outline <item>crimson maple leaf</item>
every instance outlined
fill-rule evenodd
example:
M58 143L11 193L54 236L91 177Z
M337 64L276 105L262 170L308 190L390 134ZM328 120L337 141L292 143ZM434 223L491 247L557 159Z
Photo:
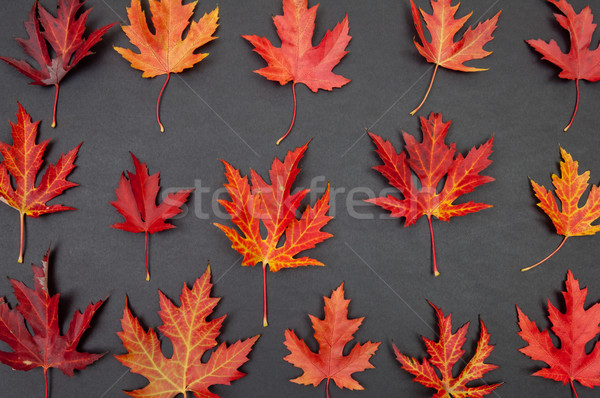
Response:
M254 35L242 35L255 47L254 49L268 64L268 66L255 71L266 78L284 85L291 81L294 105L292 120L289 129L277 142L277 146L289 134L294 124L296 113L296 101L295 84L304 83L311 91L316 92L321 89L330 91L334 88L339 88L351 81L340 75L335 74L331 71L347 53L346 48L351 38L348 34L349 28L347 15L332 31L327 31L319 45L313 46L312 41L318 4L309 9L307 0L283 0L283 15L274 16L273 20L282 44L280 48L274 47L268 39Z
M318 353L312 352L303 340L299 339L295 333L289 329L285 331L285 345L291 353L282 359L301 369L304 373L291 381L298 384L317 386L326 378L326 393L329 398L329 383L332 379L339 388L347 388L351 390L361 390L365 389L350 375L375 367L369 362L371 356L374 355L380 344L379 342L367 342L363 344L357 343L351 350L348 355L343 355L344 347L349 343L365 318L348 319L348 307L350 300L344 298L343 282L337 289L332 292L331 298L323 297L325 302L324 308L325 314L322 320L310 314L315 339L319 344Z
M49 249L43 258L41 268L32 264L34 280L34 289L30 289L20 281L10 280L16 297L20 305L11 310L4 298L0 298L0 340L4 341L14 351L8 352L0 350L0 361L16 370L28 371L37 367L42 367L44 372L46 396L48 398L48 368L58 368L69 377L73 376L75 370L81 370L99 359L104 354L94 354L77 351L77 346L84 332L89 326L93 316L102 304L102 300L88 305L83 314L76 310L66 334L60 335L58 316L60 294L50 295L48 289Z
M165 221L182 212L181 207L187 200L193 189L181 190L170 194L157 206L156 199L160 187L159 185L160 173L149 175L147 165L141 162L131 153L135 169L135 173L127 171L127 175L122 174L116 193L116 200L109 203L125 218L125 222L110 225L114 228L136 233L145 232L145 249L146 281L150 280L147 251L148 241L148 235L176 227Z
M158 330L171 341L173 353L169 359L162 354L160 342L155 331L151 329L146 332L137 319L133 317L126 301L123 317L121 321L123 331L117 333L129 353L115 356L123 365L129 367L132 372L142 375L149 380L149 384L144 388L132 391L124 391L127 395L140 398L158 397L163 398L171 398L180 395L185 396L187 391L193 392L195 397L219 398L208 390L210 386L219 384L226 385L246 375L237 369L248 361L248 355L259 336L236 342L228 347L225 343L220 344L211 354L208 360L201 360L207 352L217 346L217 341L225 316L212 320L206 319L213 311L220 299L210 297L212 286L210 279L210 266L202 277L197 279L191 290L184 284L180 298L182 306L178 307L159 290L160 308L159 315L163 323Z
M590 7L586 6L578 15L566 0L547 0L560 10L565 15L554 14L555 18L562 27L569 32L571 47L569 53L563 53L555 40L551 40L548 43L540 39L525 41L537 51L543 55L542 59L553 63L562 69L559 74L559 78L576 80L576 104L570 121L563 131L567 131L572 124L578 108L579 100L579 80L583 79L594 82L600 80L600 47L593 50L589 49L592 37L597 25L593 23L593 17Z
M23 263L23 249L24 219L26 215L35 218L45 214L74 209L70 207L58 204L46 205L47 202L60 195L67 189L79 185L67 180L68 176L75 167L74 162L81 144L64 155L60 157L56 165L49 164L38 186L35 186L36 177L43 163L43 156L49 140L36 144L39 121L32 123L31 117L18 102L17 124L10 123L12 131L13 146L0 141L0 152L4 159L0 164L0 201L19 211L20 221L20 252L18 262ZM17 185L15 190L11 180L11 175Z
M465 353L463 349L469 326L469 322L459 328L456 333L452 333L451 315L445 316L442 311L433 304L429 303L435 310L440 332L438 342L423 337L429 359L425 358L421 362L415 358L409 357L401 353L394 344L394 350L398 361L404 369L416 377L412 380L437 391L431 398L443 398L447 397L456 398L480 398L493 392L501 384L491 384L476 386L466 386L472 382L481 380L484 375L498 367L494 364L484 363L495 347L489 344L490 336L484 323L480 320L480 337L476 347L475 353L456 379L453 375L453 369Z
M56 111L59 89L59 84L65 75L86 56L93 54L91 48L101 40L103 35L116 23L107 25L92 32L87 39L82 38L85 32L87 18L91 9L86 10L77 16L85 2L81 0L58 0L57 11L57 18L51 14L36 0L29 14L29 19L24 23L26 31L29 37L27 39L17 38L16 40L27 54L39 64L39 69L36 69L27 62L8 57L0 57L4 61L32 80L31 84L45 86L54 85L56 89L54 103L52 128L56 126ZM54 52L53 56L48 50L48 43Z
M423 215L427 217L431 234L434 274L439 276L435 253L435 245L431 217L434 216L443 221L447 221L454 216L461 216L493 206L488 204L471 202L458 204L453 204L460 196L473 191L476 187L495 180L491 177L478 174L492 163L489 157L492 153L493 137L478 148L472 148L465 158L459 152L455 159L456 148L454 143L447 145L445 140L451 121L443 122L441 114L431 113L428 119L420 117L423 141L419 142L411 135L404 131L405 151L397 153L392 144L373 133L369 133L376 147L376 152L384 163L373 168L379 172L402 194L403 200L391 195L365 200L391 212L391 217L405 217L405 227L412 225ZM422 186L419 190L413 182L413 172L419 179ZM446 177L442 190L438 193L438 186L443 177Z
M560 348L556 348L547 329L540 331L535 323L531 320L516 306L520 331L519 336L529 344L518 350L536 361L544 361L549 367L537 371L533 375L570 384L576 397L578 397L573 382L577 381L587 387L600 386L600 345L596 343L598 333L600 333L600 304L596 303L586 310L584 306L587 294L587 288L580 289L578 282L569 269L567 273L566 291L562 292L566 309L564 313L557 309L548 299L548 318L552 325L552 331L560 341ZM588 355L586 348L586 344L593 340L595 345Z
M578 162L573 160L572 156L562 148L559 149L564 160L560 163L561 177L553 174L552 179L556 194L561 203L561 209L559 210L556 200L552 192L531 180L535 195L540 201L538 205L551 219L556 229L557 234L564 235L563 240L552 253L534 265L524 268L520 271L527 271L543 263L555 254L571 236L578 236L593 235L600 231L600 225L592 225L600 216L600 187L592 185L586 202L583 206L579 207L582 196L588 187L590 170L578 175Z
M285 268L312 265L324 266L318 260L308 257L294 258L297 253L312 248L332 235L321 230L332 217L326 215L329 208L329 186L324 194L316 203L314 207L307 206L299 220L295 215L302 200L310 189L306 189L290 194L291 187L299 171L298 164L308 146L308 143L292 152L288 152L283 162L275 158L269 173L271 184L267 184L255 171L251 170L252 184L248 183L247 177L242 177L237 169L224 161L226 177L229 183L225 185L232 201L218 200L232 217L232 221L242 233L243 237L235 229L218 223L213 224L221 229L232 242L232 247L243 255L243 266L254 266L262 261L263 275L263 292L264 304L263 325L267 327L266 275L267 265L272 272ZM261 221L267 232L267 236L263 238L260 231ZM285 233L285 242L279 246L279 242Z
M213 34L218 26L218 7L209 14L205 14L199 21L188 22L193 15L197 1L184 5L181 0L149 0L149 8L152 15L152 23L155 33L151 32L148 26L145 14L142 10L140 0L132 0L131 5L127 10L130 25L121 27L132 44L139 49L139 53L124 48L114 47L115 50L131 63L131 67L143 71L142 77L151 78L166 74L166 79L159 94L156 105L156 116L161 132L165 130L160 120L159 107L162 95L172 73L181 73L184 69L191 68L206 57L208 53L194 53L198 48L217 38ZM183 33L187 29L186 37L182 39Z
M493 39L492 34L496 28L500 12L490 19L479 23L473 30L470 26L459 41L455 42L454 37L471 16L472 12L458 20L454 18L460 3L454 6L451 5L452 0L431 0L432 14L430 15L417 8L413 1L411 0L411 9L414 24L421 44L413 37L414 43L418 51L427 61L436 65L427 91L421 103L409 114L413 115L419 110L426 100L433 84L439 66L449 69L466 72L484 71L485 69L463 65L465 62L475 59L479 59L489 56L491 52L484 50L483 46ZM431 37L431 41L426 40L421 19L421 14Z

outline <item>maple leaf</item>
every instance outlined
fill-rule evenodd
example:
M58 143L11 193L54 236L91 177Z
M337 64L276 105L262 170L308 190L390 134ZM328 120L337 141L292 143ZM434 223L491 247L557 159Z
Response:
M72 319L66 335L60 335L58 316L60 294L50 295L48 289L49 248L42 260L41 268L32 264L34 280L34 289L30 289L20 281L10 280L15 295L20 305L13 309L0 297L0 340L4 341L13 350L12 352L0 351L0 361L16 370L28 371L37 367L42 367L44 372L46 396L48 398L48 368L57 368L69 377L73 376L75 369L82 370L104 355L77 351L77 346L84 332L89 326L93 316L102 304L102 300L88 305L83 314L77 310Z
M209 266L206 272L197 279L191 290L184 284L180 298L181 306L177 307L159 290L160 308L159 315L163 323L158 330L172 342L173 354L169 359L162 354L160 342L155 331L150 328L147 333L133 316L126 301L123 317L121 321L123 331L117 333L129 353L115 356L123 365L129 367L132 372L142 375L149 380L149 384L144 388L132 391L124 391L127 395L140 398L149 397L171 398L181 394L185 397L187 391L193 392L196 397L219 398L209 391L209 387L218 384L225 385L246 375L238 370L248 359L248 355L260 335L232 344L228 347L224 342L214 350L207 361L203 362L202 358L207 351L217 346L217 340L225 316L207 321L220 299L210 297L212 286L210 280L211 272Z
M251 170L252 182L250 186L247 177L241 177L238 170L223 160L228 184L224 184L232 201L218 200L232 217L232 221L242 233L243 237L233 228L217 223L213 224L221 229L232 242L232 247L243 255L243 266L253 266L261 262L263 267L263 294L264 308L263 325L267 327L266 271L268 266L272 273L284 268L312 265L324 266L318 260L308 257L294 258L300 252L312 248L332 235L321 230L332 217L326 215L329 208L329 186L324 194L316 203L314 207L307 206L300 219L296 219L296 212L302 200L310 190L306 189L290 194L291 187L299 171L298 165L309 144L288 152L283 162L275 158L269 173L271 185L267 184L255 171ZM260 230L261 221L267 232L267 237L263 239ZM285 242L278 247L279 242L285 233Z
M350 300L344 298L343 282L337 289L332 292L331 298L323 297L325 303L324 308L325 314L322 320L310 314L315 339L319 344L318 353L312 352L303 340L299 339L293 331L288 328L285 332L285 339L284 343L290 352L284 360L303 370L304 374L290 381L299 384L317 386L326 378L326 393L329 398L329 383L332 379L338 387L353 390L361 390L365 389L350 375L375 367L369 362L370 357L374 355L380 344L379 342L367 342L363 344L357 343L346 356L343 355L344 347L349 343L365 318L348 319L348 307Z
M23 263L23 249L24 219L26 215L36 218L44 214L75 209L58 204L46 205L47 202L60 195L67 189L79 185L67 180L68 176L75 167L74 162L81 144L67 153L61 155L56 165L49 164L38 186L35 186L36 177L43 163L43 156L49 140L36 144L39 121L32 123L31 117L18 102L17 124L10 123L12 131L13 146L0 141L0 152L4 159L0 164L0 201L19 211L20 221L20 252L18 262ZM11 175L17 186L15 190L11 181Z
M451 315L445 316L442 311L433 304L429 303L435 310L440 332L438 342L423 337L427 352L430 358L424 358L422 362L415 358L409 357L401 353L394 344L395 357L404 369L416 377L412 380L437 391L431 398L480 398L491 393L501 384L490 384L471 387L466 384L482 379L485 374L499 367L485 362L495 347L489 344L490 336L484 323L480 319L480 335L474 355L468 363L461 359L465 353L463 348L470 323L467 323L458 329L456 333L452 333ZM459 361L464 362L465 366L457 378L453 377L453 369Z
M568 381L576 397L578 397L573 382L577 381L587 387L600 386L600 345L595 344L590 353L586 355L586 344L592 340L595 341L600 330L600 304L596 303L586 310L584 306L587 294L587 288L580 289L578 280L575 279L570 269L567 273L566 291L562 292L565 303L566 311L563 313L548 300L548 318L552 324L552 331L560 340L560 348L556 348L547 329L540 331L535 323L531 320L516 306L518 316L519 336L529 344L518 350L534 360L544 362L550 367L539 370L532 375L562 382L564 386Z
M172 73L181 73L184 69L191 68L206 57L208 53L194 53L198 48L218 37L213 36L218 26L218 7L208 14L204 15L199 21L188 22L193 15L197 0L188 4L183 4L181 0L149 0L151 18L155 33L151 32L146 21L145 11L142 11L140 0L132 0L127 12L130 25L121 27L132 44L139 49L139 53L124 48L114 47L115 50L131 63L131 67L143 71L143 78L152 78L166 73L167 77L159 94L156 105L156 117L162 133L164 128L160 120L159 107L162 95ZM186 37L182 39L185 29L187 29Z
M453 204L460 196L470 192L481 185L495 180L491 177L478 174L492 163L489 157L492 153L493 137L478 148L472 148L465 158L459 152L455 159L456 148L454 143L447 145L445 140L451 121L443 122L441 114L431 113L428 119L420 117L423 141L419 142L410 134L403 132L405 151L397 153L392 144L373 133L369 133L376 147L376 152L384 163L373 168L379 172L387 179L392 186L399 190L404 198L400 199L392 195L365 200L391 212L391 217L405 217L405 227L412 225L423 215L427 217L431 235L434 275L439 275L435 253L435 245L431 217L434 216L443 221L447 221L454 216L461 216L493 206L488 204L471 202L458 204ZM419 190L413 182L413 173L419 178L421 185ZM442 188L438 193L438 186L445 175L446 178Z
M165 221L182 212L181 207L187 200L193 189L180 190L170 194L157 206L156 201L157 195L160 188L159 183L160 173L149 175L147 166L130 153L134 163L135 173L127 171L127 175L122 173L118 188L115 190L116 200L109 203L125 218L124 222L114 224L110 227L136 233L145 232L145 250L146 281L150 280L147 249L148 243L148 234L174 228L175 226Z
M562 69L559 74L559 78L576 80L576 104L570 121L563 131L567 131L572 124L578 109L579 99L579 80L583 79L594 82L600 80L600 48L590 51L591 39L597 25L593 23L593 16L588 5L577 15L572 6L565 0L547 0L560 10L565 15L554 14L555 18L562 27L569 32L571 45L569 53L563 53L554 39L548 43L540 39L525 41L543 56L542 59L553 63Z
M583 194L589 186L589 170L582 174L578 174L578 162L573 160L572 156L562 148L559 149L564 160L560 163L561 177L553 174L552 179L556 194L561 203L560 211L553 194L544 187L531 180L535 195L540 201L538 205L551 219L556 229L557 234L564 235L563 239L559 246L549 255L538 263L523 269L520 271L527 271L543 263L555 254L564 244L569 237L576 236L595 235L600 229L600 225L591 225L594 221L600 217L600 187L592 185L585 205L581 207L578 205Z
M491 52L484 50L483 46L494 38L492 34L496 28L498 19L501 11L492 18L480 23L473 30L470 26L459 41L455 42L454 37L471 16L472 12L462 18L454 19L460 3L454 6L451 5L452 0L431 0L432 14L430 15L420 9L411 1L411 7L414 24L421 44L414 38L414 43L418 51L427 61L436 65L427 91L422 101L410 114L414 115L425 102L431 89L439 66L457 71L470 72L483 71L488 69L479 68L464 65L465 62L475 59L479 59L489 56ZM431 41L427 40L424 33L421 16L424 20L428 31L431 37Z
M294 105L292 120L287 132L277 141L277 146L289 134L294 124L296 113L296 101L295 84L304 83L311 91L316 92L321 89L330 91L334 88L340 88L351 80L336 74L331 71L347 53L346 48L351 38L348 34L349 26L347 15L332 31L328 31L317 46L313 46L312 41L318 4L309 9L307 0L283 0L283 15L274 16L273 20L277 29L277 33L281 41L281 47L274 47L268 39L254 35L241 35L254 46L254 50L268 63L267 67L254 71L268 79L284 85L291 81Z
M0 59L11 65L24 75L32 79L32 84L44 86L55 85L55 95L52 127L56 127L56 110L59 91L59 84L65 75L86 56L93 54L91 48L101 40L103 35L116 23L109 24L92 32L87 39L82 38L85 32L87 18L91 9L86 10L77 16L85 1L77 0L58 0L57 9L58 16L56 18L42 6L36 0L29 14L29 19L24 23L28 39L18 38L16 40L27 54L39 64L39 69L35 69L29 62L8 57L0 57ZM54 52L54 58L48 50L48 43Z

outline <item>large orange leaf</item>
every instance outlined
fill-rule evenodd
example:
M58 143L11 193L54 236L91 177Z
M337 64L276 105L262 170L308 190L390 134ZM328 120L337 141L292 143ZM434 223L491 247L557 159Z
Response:
M547 43L540 39L525 41L543 56L542 59L553 63L562 69L559 74L559 78L576 80L576 104L570 121L563 131L567 131L572 124L578 108L579 100L579 80L583 79L594 82L600 80L600 47L593 50L589 49L594 31L597 25L593 23L593 16L588 5L577 15L572 6L565 0L547 0L560 10L563 15L555 14L556 19L562 28L569 32L571 47L569 53L563 53L554 39Z
M326 378L326 394L329 398L329 383L332 379L338 387L353 390L361 390L365 389L352 377L352 373L361 372L375 367L369 362L370 357L374 355L380 344L379 342L367 342L363 344L357 343L347 355L343 354L345 346L350 342L365 318L348 319L348 307L350 300L344 298L343 282L337 289L332 292L331 298L324 297L324 320L309 314L314 332L314 337L320 346L317 354L310 350L304 341L298 338L294 331L286 329L284 343L291 353L283 359L302 370L304 374L290 381L298 384L318 386Z
M539 265L554 255L564 244L569 237L576 236L595 235L600 229L600 225L592 225L600 216L600 190L598 186L592 185L586 202L583 206L579 206L582 196L589 186L589 170L582 174L578 174L578 162L573 160L572 156L562 148L559 149L564 160L560 164L561 177L553 174L552 179L556 195L562 204L560 210L552 192L531 180L535 195L540 201L538 205L551 219L556 229L557 234L565 236L559 246L549 255L539 262L521 270L526 271Z
M424 103L430 91L439 66L449 69L466 72L484 71L485 69L463 65L465 62L475 59L481 59L491 54L491 52L484 50L483 46L493 39L492 34L497 26L497 22L500 12L490 19L480 23L473 29L469 27L459 41L455 42L454 37L470 17L472 13L456 20L455 15L460 4L453 6L451 4L452 0L431 0L432 14L428 14L414 4L413 0L411 0L411 7L414 24L421 44L414 37L413 41L418 51L427 61L436 65L428 89L421 103L410 114L414 115ZM422 24L421 15L424 20L428 31L431 37L431 42L426 39Z
M296 219L296 211L309 189L304 189L292 194L290 192L293 183L300 170L298 165L309 143L287 154L283 162L275 158L269 173L271 184L267 184L255 171L251 170L252 184L249 184L247 177L242 177L237 169L224 161L226 177L229 183L225 185L232 201L218 200L232 217L232 221L239 229L241 236L236 229L220 224L215 223L227 236L231 240L233 248L243 255L243 266L253 266L262 262L264 307L263 325L267 327L266 286L266 275L267 265L272 272L285 268L312 265L325 265L317 260L309 257L294 258L300 252L312 248L332 235L321 230L332 217L326 215L329 208L329 187L321 198L316 203L314 207L307 206L300 219ZM263 238L260 231L261 221L267 232L267 236ZM278 244L285 233L285 241L282 245Z
M565 312L563 313L548 300L548 318L552 325L552 331L560 341L559 349L555 345L547 329L540 331L535 323L528 318L517 306L518 322L520 330L519 336L529 344L518 350L535 361L544 361L549 367L538 370L533 375L565 383L569 383L576 397L578 397L573 382L577 381L587 387L600 386L600 346L597 342L597 337L600 332L600 304L596 303L588 309L584 308L588 288L579 288L579 281L575 279L572 273L568 270L566 284L566 291L562 292L565 303ZM591 351L585 346L593 340L593 347Z
M188 23L194 12L197 1L182 5L182 0L149 0L152 23L155 33L152 33L147 23L145 14L142 10L140 0L132 0L131 5L127 10L128 17L130 24L122 27L131 43L139 49L139 53L115 46L115 50L131 63L132 67L143 71L143 78L151 78L166 73L167 77L157 100L156 115L161 132L165 132L159 116L159 106L162 94L169 80L171 73L181 73L184 69L192 67L206 57L209 53L194 53L198 48L215 39L214 33L218 25L218 7L210 13L205 15L197 22ZM183 34L187 28L186 38L182 38Z
M19 281L11 280L12 287L19 304L15 309L11 309L4 299L0 297L0 339L10 346L12 352L0 351L0 362L8 365L17 370L27 371L39 367L43 368L46 390L46 398L48 397L48 368L58 368L69 377L73 376L75 370L82 370L100 358L104 354L95 354L77 351L77 347L84 332L89 328L92 318L103 302L102 300L88 305L83 314L77 310L72 319L66 334L60 335L58 315L60 294L50 295L48 288L49 249L43 258L41 267L32 265L34 280L34 289L29 288Z
M49 140L36 144L39 121L32 123L30 116L20 104L18 103L17 124L10 122L12 130L13 146L0 141L0 152L4 159L0 165L0 201L1 201L19 211L20 221L21 226L19 263L23 262L23 243L24 221L25 215L36 218L44 214L67 210L73 210L73 208L57 204L48 205L45 203L60 195L67 189L79 185L66 179L75 166L74 162L80 145L60 157L56 165L49 164L37 187L35 184L37 175L41 168L43 161L43 156ZM11 175L17 185L14 190L11 180Z
M434 274L439 275L435 253L435 245L431 219L432 215L443 221L447 221L452 217L465 215L493 206L488 204L471 202L457 204L453 203L461 196L473 191L476 187L495 180L491 177L478 174L491 164L489 157L492 153L493 137L478 148L472 148L466 157L456 151L455 144L448 145L444 142L451 122L443 122L441 114L431 113L428 119L420 117L423 141L418 143L413 136L404 131L405 150L397 154L392 144L373 133L369 133L376 147L376 152L384 163L373 168L379 172L402 194L403 200L391 195L365 200L391 212L391 217L405 217L405 227L412 225L423 215L427 217L431 234ZM421 189L417 188L413 181L413 172L421 181ZM438 192L438 186L444 177L443 189Z
M196 397L219 398L209 391L209 387L219 384L226 385L246 375L237 369L248 361L248 356L259 336L236 342L228 347L225 343L220 344L210 355L210 359L202 360L206 353L217 346L217 341L225 316L207 321L220 299L210 297L212 286L210 279L211 273L209 267L190 289L184 284L180 298L181 304L178 308L159 290L160 308L159 315L163 323L158 330L172 342L173 355L168 358L163 355L160 342L155 331L151 328L146 332L131 312L126 301L123 317L121 321L123 330L118 335L129 353L115 356L123 365L129 367L132 372L142 375L150 381L145 388L125 392L128 396L140 398L171 398L181 394L184 398L187 392L193 392Z
M313 46L312 42L318 5L313 6L309 10L307 0L283 0L283 15L274 16L273 20L277 29L277 33L281 41L281 47L274 47L268 39L254 35L242 35L256 48L254 49L269 65L254 72L283 85L291 81L294 105L292 120L289 129L277 142L278 145L290 132L294 124L296 113L296 101L295 84L304 82L314 93L321 89L330 91L334 88L339 88L351 81L340 75L335 74L331 71L347 53L346 48L351 38L348 34L349 26L347 15L332 31L328 31L317 46Z
M402 354L394 344L394 349L397 359L405 370L415 376L414 381L437 391L431 398L480 398L493 392L501 384L493 384L474 386L467 386L470 382L480 381L485 374L497 368L497 366L485 362L493 350L493 346L489 344L490 336L484 323L480 320L480 336L473 356L468 363L461 359L466 352L462 349L466 341L466 336L469 326L469 322L459 328L456 333L452 333L451 315L445 316L441 310L434 305L430 303L435 310L440 332L438 342L423 337L429 359L423 358L422 363L417 359ZM465 364L457 378L453 376L453 369L458 363Z

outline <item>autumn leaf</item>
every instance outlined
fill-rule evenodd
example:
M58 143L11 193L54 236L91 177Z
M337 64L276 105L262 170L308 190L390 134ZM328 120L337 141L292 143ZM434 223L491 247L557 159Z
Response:
M220 344L210 355L210 359L202 360L207 352L217 346L217 341L225 316L207 321L220 299L210 297L212 286L210 280L211 272L209 267L190 289L184 284L180 298L181 304L178 308L163 293L159 291L161 309L158 313L163 323L158 329L162 335L171 341L173 355L168 358L162 354L160 342L156 332L152 329L145 331L137 319L133 317L126 301L122 320L122 330L118 335L128 353L115 356L123 365L129 367L132 372L142 375L149 380L149 384L144 388L132 391L124 391L127 395L140 398L152 397L171 398L181 394L185 397L187 392L193 392L196 397L218 397L209 391L210 386L219 384L226 385L246 375L237 369L248 361L248 355L259 336L236 342L228 347L225 343Z
M39 121L32 123L30 116L18 102L17 124L10 123L12 131L13 146L0 141L0 152L4 159L0 164L0 201L19 211L20 221L20 252L18 262L23 263L23 249L24 219L26 215L36 218L44 214L75 209L58 204L46 205L47 202L60 195L67 189L79 185L67 180L68 176L75 167L74 162L81 144L64 155L60 157L56 165L49 164L39 183L35 186L37 175L41 168L43 161L43 156L49 140L36 144ZM11 181L11 177L16 184L16 191Z
M283 0L283 15L274 16L273 21L277 29L277 33L281 41L281 47L274 47L268 39L254 35L245 35L241 36L255 46L254 50L267 62L268 66L255 71L266 78L284 85L292 80L292 90L294 105L292 120L287 132L277 141L277 146L289 134L293 127L296 114L296 101L295 84L304 83L311 91L316 92L321 89L330 91L334 88L339 88L351 81L340 75L334 74L332 70L348 52L346 48L351 38L348 34L349 26L347 15L332 31L328 31L317 46L313 46L312 42L318 5L313 6L309 10L307 0Z
M160 188L159 183L160 173L149 175L147 165L141 162L131 153L135 169L135 173L127 171L127 175L122 173L116 193L116 200L109 203L125 218L124 222L114 224L110 227L136 233L145 232L145 249L146 281L150 280L148 264L148 234L174 228L175 226L165 221L182 212L181 207L187 200L193 189L181 190L170 194L157 206L156 201L157 195Z
M482 383L485 374L499 367L485 362L495 347L489 344L490 336L484 323L480 320L480 335L474 355L468 363L462 359L465 352L462 348L466 341L466 336L469 326L469 322L459 328L457 332L453 334L452 329L451 315L445 316L441 310L431 303L430 304L435 310L440 331L438 342L433 341L424 337L423 338L429 358L423 358L422 362L415 358L409 357L401 353L394 344L396 358L404 370L415 376L414 381L437 391L431 398L444 398L448 397L455 398L480 398L493 392L501 384L486 384L475 386L467 386L467 384L478 381ZM457 377L453 377L453 369L460 361L462 370Z
M343 354L344 348L353 338L365 318L348 319L348 307L350 300L344 298L343 282L337 289L332 292L331 298L324 297L324 320L310 315L315 339L319 345L319 349L317 353L312 352L303 340L299 339L293 330L286 330L284 344L291 353L282 359L303 370L303 374L291 381L298 384L318 386L326 378L326 393L329 398L329 383L332 379L338 387L353 390L361 390L365 389L357 381L352 378L352 373L361 372L375 367L369 362L370 357L374 355L380 344L379 342L374 343L369 341L363 344L356 343L347 356Z
M579 80L583 79L593 82L600 80L600 47L593 50L589 49L592 37L597 25L593 23L593 16L588 5L578 15L566 0L547 0L560 10L563 15L554 14L555 18L562 27L569 32L571 47L569 53L563 53L555 40L551 40L548 43L540 39L525 41L543 56L541 60L546 60L561 68L559 78L575 80L576 84L576 102L573 114L569 123L563 130L567 131L572 124L578 109L579 99Z
M218 7L208 14L204 15L199 21L188 22L193 15L197 1L185 4L180 0L149 0L150 11L154 33L152 33L146 21L145 13L142 9L140 0L132 0L131 5L127 10L130 25L121 27L133 45L139 49L139 53L124 48L114 47L115 50L131 63L131 67L143 71L142 77L151 78L166 74L166 79L159 94L156 105L156 117L162 133L164 128L160 120L159 107L162 95L172 73L181 73L184 69L191 68L206 57L209 53L194 53L198 48L217 38L213 34L217 28L218 14ZM187 33L184 39L183 34L187 29Z
M66 334L61 335L59 328L58 311L60 294L49 295L48 284L49 250L43 258L41 268L32 264L34 280L34 289L30 289L20 281L10 280L15 296L20 304L13 309L0 297L0 340L4 341L12 350L11 352L0 351L0 361L16 370L28 371L38 367L43 368L45 382L46 398L48 398L48 368L58 368L69 377L73 376L75 370L82 370L100 358L104 354L94 354L77 351L77 346L84 332L88 329L93 316L102 304L102 300L88 305L83 314L76 310Z
M217 223L213 224L221 229L232 242L232 248L243 255L242 266L253 266L262 262L263 274L263 325L267 327L266 272L268 266L272 273L284 268L312 265L325 265L317 260L309 257L294 258L297 253L312 248L332 235L321 230L332 217L326 215L329 208L329 186L324 194L316 203L314 207L307 206L301 217L297 219L295 214L302 200L310 190L304 189L291 194L290 190L299 171L298 165L307 148L308 143L287 154L283 162L275 158L269 173L271 184L267 184L255 171L251 170L251 185L246 177L242 177L239 171L227 162L223 161L228 182L225 186L232 201L218 200L232 217L232 221L243 235L233 228ZM267 233L265 239L261 235L260 226L261 221ZM285 241L281 246L279 242L285 234Z
M569 237L576 236L595 235L600 229L600 225L592 225L600 216L600 190L598 186L592 185L585 206L579 207L583 193L587 190L590 172L586 171L582 174L578 174L578 162L573 160L572 156L560 147L561 154L564 160L560 163L561 177L553 174L552 179L556 194L561 203L561 209L559 209L553 194L544 187L531 180L535 195L540 201L538 205L551 219L556 229L557 234L565 236L559 246L549 255L538 263L523 269L520 271L527 271L543 263L555 254L564 244Z
M565 312L563 313L548 300L548 318L552 325L552 331L560 341L560 348L556 348L547 329L540 331L535 323L528 318L516 305L520 330L519 335L528 345L518 350L535 361L544 361L548 366L537 371L533 375L570 384L576 397L578 397L573 382L577 381L584 386L592 388L600 385L600 346L597 342L597 336L600 331L600 304L596 303L586 310L584 306L587 294L587 288L580 289L578 282L569 269L567 273L566 291L562 292L565 303ZM590 341L594 342L593 350L587 354L586 346Z
M86 1L78 0L58 0L57 11L57 17L55 17L42 6L36 0L29 14L29 19L24 23L28 39L19 38L15 40L20 44L24 51L28 55L39 64L39 69L35 69L31 64L26 61L7 57L0 57L0 59L11 65L24 75L32 79L31 84L45 86L55 85L55 95L52 127L56 127L56 110L59 91L59 84L65 75L86 56L93 54L91 48L101 40L103 35L116 23L107 25L92 32L87 39L82 38L86 28L86 21L91 9L79 12ZM54 54L48 51L49 44Z
M456 154L456 148L454 143L447 145L445 140L451 121L443 122L441 114L431 113L428 119L420 117L423 141L418 143L412 135L404 132L405 150L397 153L392 144L373 133L369 133L376 147L376 152L384 163L373 168L379 172L402 194L403 200L391 195L365 200L391 212L391 217L405 217L405 227L412 225L423 215L427 217L431 236L434 274L439 276L435 252L435 244L431 219L432 215L443 221L448 221L451 217L464 215L491 207L492 205L472 202L453 204L459 197L473 191L476 187L495 180L491 177L478 174L492 163L489 157L492 153L493 137L478 148L472 148L465 158L461 153ZM422 184L419 190L413 181L413 172ZM439 192L438 186L444 177L443 189Z
M472 12L462 18L454 19L460 3L454 6L451 5L452 0L431 0L432 14L428 14L414 4L413 0L411 0L411 7L413 20L420 42L416 38L412 39L418 51L427 61L436 65L427 91L421 103L409 114L413 115L419 110L426 100L434 81L439 66L457 71L472 72L488 70L464 65L465 62L486 57L492 53L483 49L484 45L493 39L492 34L496 28L498 19L501 11L492 18L480 23L473 30L470 26L459 41L454 42L454 37L471 16ZM427 40L423 28L421 17L423 17L427 31L431 37L431 41Z

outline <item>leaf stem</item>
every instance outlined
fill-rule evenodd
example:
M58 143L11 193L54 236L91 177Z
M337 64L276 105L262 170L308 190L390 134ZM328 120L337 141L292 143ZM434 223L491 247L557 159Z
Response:
M147 275L146 276L146 281L150 281L150 277L148 265L148 249L147 251L148 243L148 233L149 232L145 231L145 245L144 249L145 253L145 262Z
M297 102L295 88L296 83L292 83L293 104L294 104L292 120L290 125L287 131L282 137L277 140L276 145L279 145L283 139L285 139L287 136L291 131L295 122L297 106Z
M164 127L161 122L159 114L159 108L162 95L170 79L170 72L167 72L167 77L161 89L157 100L156 107L156 115L157 121L160 127L161 133L165 131Z
M422 106L425 102L431 89L437 72L439 65L440 64L436 64L430 83L425 95L423 99L419 105L411 112L410 111L410 115L414 115Z
M24 243L23 245L24 237L24 220L25 214L24 212L20 212L20 250L19 254L18 263L23 263L23 255Z
M268 326L267 313L267 287L266 283L267 281L266 277L267 271L267 264L263 262L263 327L267 327Z
M53 121L51 127L54 128L57 126L56 120L57 104L59 92L59 85L57 82L55 85L56 89L55 92L55 96L53 110Z
M576 102L574 111L572 115L572 117L569 123L564 129L563 131L565 132L569 129L572 124L578 109L579 99L580 95L579 94L579 79L576 79Z
M580 398L579 397L576 390L575 389L573 382L573 379L570 379L570 384L574 393L576 398Z
M550 254L545 258L537 263L531 266L521 269L521 272L524 272L529 270L541 264L550 258L563 246L566 241L568 237L566 235L558 247Z
M433 230L432 226L431 215L427 215L429 226L431 238L432 250L433 262L434 272L434 276L439 276L439 272L437 268L436 252L435 247L435 242Z
M327 378L326 387L326 397L329 398L329 388L330 378Z
M46 368L44 368L44 372L45 390L45 398L48 398L48 374L47 376L48 369Z

